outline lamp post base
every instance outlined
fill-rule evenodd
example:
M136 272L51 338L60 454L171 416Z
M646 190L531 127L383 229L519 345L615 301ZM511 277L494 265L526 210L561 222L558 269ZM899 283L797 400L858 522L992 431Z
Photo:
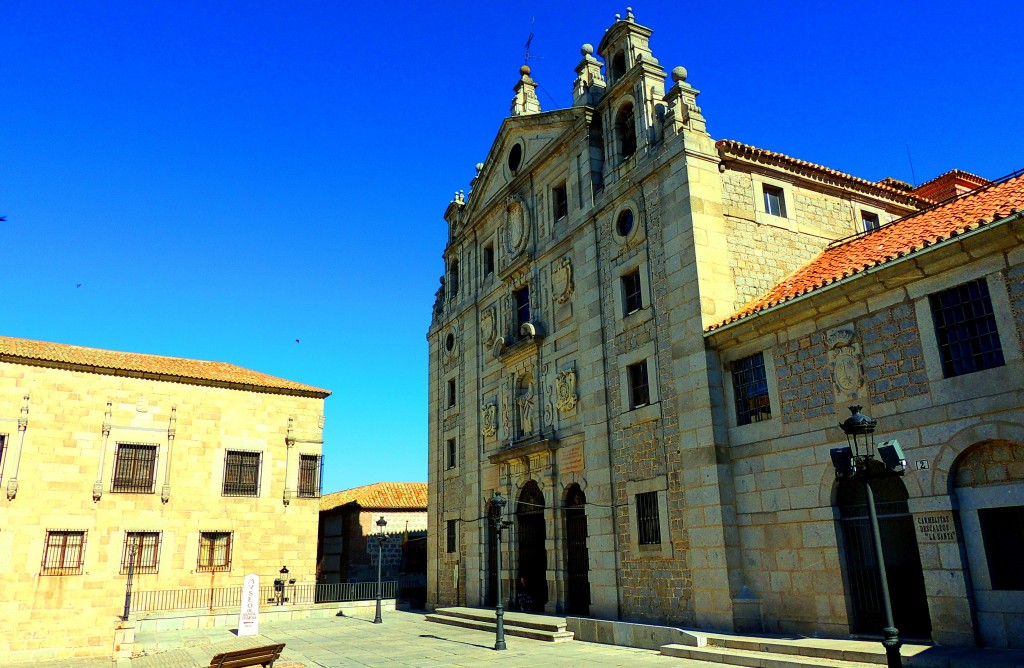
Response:
M885 649L888 668L903 668L902 658L900 652L901 642L899 638L897 629L894 627L887 627L883 629L884 638L882 642Z

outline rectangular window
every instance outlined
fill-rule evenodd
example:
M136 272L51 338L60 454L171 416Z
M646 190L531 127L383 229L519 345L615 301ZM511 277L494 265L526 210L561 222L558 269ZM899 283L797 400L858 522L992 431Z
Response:
M459 292L459 264L457 260L453 260L451 264L450 273L450 296L454 297Z
M637 269L623 276L621 280L623 293L624 315L629 315L643 309L640 271Z
M322 456L310 454L300 454L299 459L299 477L297 493L299 497L310 498L315 498L320 496L321 484Z
M759 353L749 357L732 362L731 367L737 425L744 425L769 419L771 418L770 402L763 353Z
M158 449L157 445L130 443L118 443L115 458L113 475L111 485L111 492L128 493L153 493Z
M126 532L121 563L120 574L128 574L132 561L134 561L134 573L157 573L159 569L159 556L161 537L160 532Z
M867 232L878 229L880 225L879 215L865 211L861 211L863 230Z
M447 468L452 469L456 467L457 463L457 451L455 439L448 439L447 444Z
M986 281L982 278L930 295L929 299L944 376L948 378L1005 365L989 292Z
M643 361L628 366L627 369L629 384L630 409L640 408L649 404L650 400L647 363L644 359Z
M782 217L787 217L785 202L784 189L767 184L763 184L763 192L765 212L771 215Z
M567 216L568 212L568 204L566 184L564 182L553 188L552 192L554 216L556 221Z
M494 249L492 245L486 245L483 250L483 272L484 276L488 276L494 273Z
M639 545L655 545L661 543L659 510L657 496L659 492L654 491L637 494L635 498L636 502L638 541Z
M3 478L3 474L5 461L6 451L6 442L7 436L3 434L0 434L0 480L4 479Z
M81 575L83 566L86 537L86 531L68 530L47 530L40 575Z
M199 552L197 564L197 570L206 572L230 570L231 564L232 532L202 532L200 535Z
M530 308L529 289L525 287L515 291L514 295L516 308L516 313L517 331L520 326L530 321Z
M992 590L1024 590L1024 570L1019 566L1020 555L1024 554L1024 506L978 509L978 515L988 566Z
M446 548L448 553L455 553L457 550L457 520L448 520L446 523L446 536L447 544Z
M455 407L457 395L456 390L456 383L454 379L449 379L447 382L447 407Z
M228 450L225 455L225 462L222 492L224 496L242 496L255 497L259 496L262 452L240 451L234 451Z

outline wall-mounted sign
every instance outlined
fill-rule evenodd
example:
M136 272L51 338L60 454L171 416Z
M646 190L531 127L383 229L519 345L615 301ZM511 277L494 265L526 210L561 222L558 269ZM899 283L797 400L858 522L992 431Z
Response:
M573 472L582 473L584 469L583 460L583 444L579 444L566 448L559 450L559 462L560 472L565 473L571 473Z
M934 511L932 512L914 514L915 525L916 525L920 542L956 542L957 538L952 511Z
M238 636L258 635L259 631L259 611L260 595L259 576L255 574L250 574L245 577L243 584L241 606L238 625Z

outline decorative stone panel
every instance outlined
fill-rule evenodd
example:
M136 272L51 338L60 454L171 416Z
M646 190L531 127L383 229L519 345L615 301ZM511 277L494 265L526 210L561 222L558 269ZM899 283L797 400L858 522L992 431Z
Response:
M928 393L928 383L918 328L912 304L904 303L880 311L859 321L856 326L862 340L864 356L863 363L868 392L874 401L894 401Z
M825 335L819 331L810 335L791 341L778 347L774 353L781 405L781 416L784 423L798 422L834 412L834 395Z

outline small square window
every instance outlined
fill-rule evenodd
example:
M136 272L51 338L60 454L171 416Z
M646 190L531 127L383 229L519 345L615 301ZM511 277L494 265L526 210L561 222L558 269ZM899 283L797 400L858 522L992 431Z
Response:
M622 277L623 302L624 306L624 315L629 315L642 309L643 305L642 300L641 280L639 268Z
M650 401L647 360L644 360L638 363L630 365L627 368L629 387L630 409L635 409L648 405Z
M878 229L880 225L879 215L865 211L861 211L862 225L864 231L869 232Z
M86 536L87 531L69 530L47 530L40 575L78 575L82 574Z
M159 556L161 537L160 532L149 531L145 532L127 532L125 536L120 573L128 574L130 570L134 573L157 573L159 569ZM134 570L130 567L134 560Z
M457 520L448 520L446 523L446 541L447 543L446 548L447 553L455 553L457 550Z
M456 381L453 379L449 379L447 382L447 407L451 408L455 406L457 397L456 388Z
M304 498L315 498L320 496L321 484L322 462L322 456L313 454L300 454L299 461L299 477L297 495Z
M566 185L564 182L552 189L553 207L554 219L557 221L567 216L568 212L568 202Z
M530 297L528 288L524 287L515 291L514 295L516 307L516 317L517 327L521 327L525 323L530 322Z
M483 248L483 272L484 276L488 276L494 273L494 249L492 245L488 245Z
M731 363L732 377L737 425L744 425L769 419L771 418L770 402L763 353L759 353Z
M447 469L454 469L457 464L457 453L456 440L454 439L448 439L447 444Z
M222 571L230 570L231 564L232 532L202 532L200 536L199 551L197 570L205 572Z
M763 183L763 192L765 212L773 216L786 217L787 215L785 204L785 196L782 188Z
M222 493L223 496L259 497L262 452L234 451L228 450L225 454L225 460Z
M1019 591L1024 590L1024 573L1019 564L1020 555L1024 553L1024 506L978 509L978 517L986 555L991 585L993 590L1008 590Z
M929 299L944 377L948 378L1005 365L1005 363L986 279L978 279L931 295Z
M114 468L111 485L111 492L120 493L153 493L158 449L156 445L130 443L118 443L115 455Z
M656 545L661 543L660 521L658 504L657 491L639 493L635 496L637 517L638 541L639 545Z

